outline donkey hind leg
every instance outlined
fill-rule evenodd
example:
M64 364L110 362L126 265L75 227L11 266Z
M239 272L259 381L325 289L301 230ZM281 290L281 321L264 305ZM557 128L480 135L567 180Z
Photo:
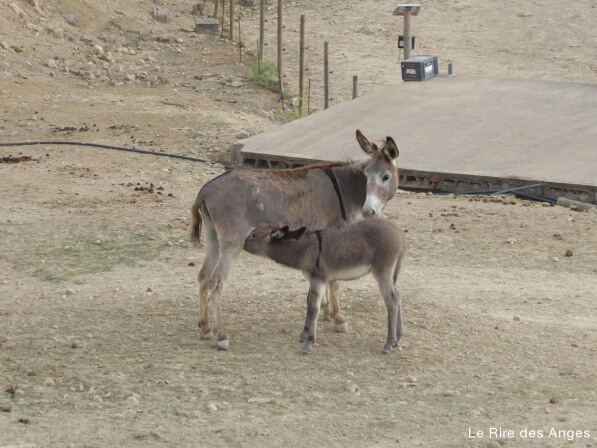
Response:
M329 286L328 286L325 291L324 295L322 296L321 311L322 313L323 311L323 319L326 321L332 321L329 304L330 306L330 290Z
M320 309L322 297L326 286L325 282L320 281L316 281L312 279L310 283L310 288L307 303L307 316L305 328L307 334L306 341L303 351L303 355L307 355L310 354L312 347L316 340L316 332L317 320Z
M344 333L348 332L348 324L345 318L340 314L339 295L339 286L337 281L330 281L326 290L326 293L329 297L329 302L331 306L331 312L330 317L334 322L334 330L340 333Z
M387 339L381 354L389 355L393 346L397 346L399 340L397 330L398 318L400 306L399 296L393 284L393 276L391 272L387 272L380 275L375 275L379 288L387 308L388 318ZM402 319L400 315L400 322Z
M229 348L229 338L225 330L225 326L223 316L221 302L221 296L224 284L228 276L234 256L240 249L240 247L236 249L232 247L224 248L220 246L219 255L209 282L209 286L212 308L212 315L216 340L216 344L219 349L226 350Z
M208 308L209 298L209 280L211 279L219 254L219 249L216 231L211 220L205 218L204 222L206 230L206 254L204 262L198 276L200 287L200 317L199 326L201 330L201 338L207 340L211 339L213 335L209 322Z

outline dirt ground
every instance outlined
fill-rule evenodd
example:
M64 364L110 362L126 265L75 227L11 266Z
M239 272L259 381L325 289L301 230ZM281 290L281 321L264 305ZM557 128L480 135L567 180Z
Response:
M300 274L243 253L237 261L223 296L231 347L226 353L199 339L197 274L205 249L189 245L189 210L200 185L224 171L219 167L167 158L76 146L44 145L0 149L0 447L60 447L149 446L202 447L294 446L439 447L597 446L597 375L597 214L502 197L458 197L399 192L385 210L407 233L409 252L399 281L407 332L402 348L386 358L379 353L385 340L386 310L371 277L341 285L341 304L350 324L348 334L335 333L331 323L321 321L314 353L304 358L298 338L303 323L307 283ZM171 11L169 24L152 21L153 1L87 3L79 0L0 1L0 142L67 140L110 144L226 161L229 143L283 122L275 95L246 80L252 58L248 44L240 64L237 48L224 39L192 33L191 2L162 2ZM597 1L580 0L561 11L553 0L519 4L461 0L426 3L414 24L418 54L438 55L441 71L451 61L458 72L596 82ZM330 39L332 104L349 99L353 74L358 74L361 95L400 81L395 43L400 26L391 13L395 3L373 0L337 2L301 0L285 3L287 85L296 85L298 17L306 13L308 34L307 66L312 77L312 107L321 108L321 40ZM253 43L259 30L256 8L239 6L244 41ZM275 59L275 6L270 6L266 57Z

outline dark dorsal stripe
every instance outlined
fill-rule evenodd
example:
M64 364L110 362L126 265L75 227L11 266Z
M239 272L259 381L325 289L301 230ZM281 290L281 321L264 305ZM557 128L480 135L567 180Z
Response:
M324 170L330 179L333 185L335 191L337 195L340 207L341 212L341 216L344 221L346 221L346 213L343 200L335 174L334 175L333 171L331 166L329 169Z
M320 267L320 260L322 249L322 243L321 230L320 232L319 230L314 233L316 234L318 241L318 253L316 261L316 268L319 269Z

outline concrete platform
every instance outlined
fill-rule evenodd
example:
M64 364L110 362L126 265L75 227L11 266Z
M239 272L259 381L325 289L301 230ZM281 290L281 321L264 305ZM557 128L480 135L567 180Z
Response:
M545 187L534 192L557 197L564 192L570 198L597 203L597 84L458 76L454 77L437 77L427 81L404 83L352 101L348 101L236 143L234 150L236 162L247 166L268 167L297 166L319 161L356 160L364 157L354 137L357 128L373 140L389 135L395 138L400 150L401 186L450 191L510 187L539 182L546 183Z

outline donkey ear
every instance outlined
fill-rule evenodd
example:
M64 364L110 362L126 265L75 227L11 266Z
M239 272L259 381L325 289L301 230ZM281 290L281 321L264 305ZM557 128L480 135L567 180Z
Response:
M298 239L303 235L306 230L306 227L301 227L300 229L293 231L289 231L286 236L285 239Z
M287 237L289 230L289 226L285 226L281 228L272 232L270 236L273 240L285 239Z
M386 136L386 145L384 149L384 153L390 160L394 160L398 158L399 154L399 151L397 146L393 138L388 136L387 138Z
M368 140L362 133L361 131L357 129L356 132L356 138L359 144L364 152L370 155L377 151L377 146L373 143Z

